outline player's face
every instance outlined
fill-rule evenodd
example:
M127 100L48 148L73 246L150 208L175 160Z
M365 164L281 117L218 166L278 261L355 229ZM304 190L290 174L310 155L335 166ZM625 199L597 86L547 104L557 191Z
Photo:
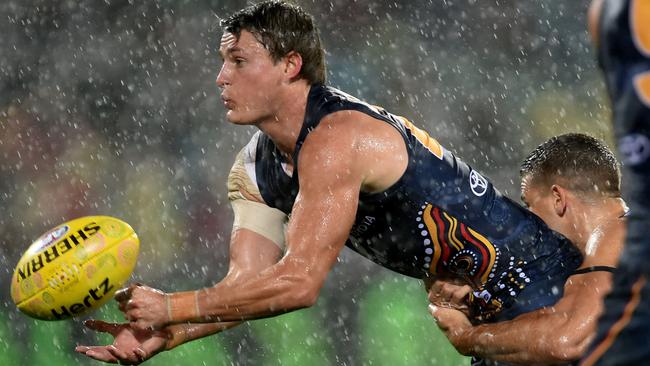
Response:
M548 187L540 184L533 184L531 181L530 176L524 176L521 181L521 198L523 202L529 210L541 218L547 225L547 226L556 231L561 232L561 224L560 219L557 215L554 208L554 198Z
M221 97L227 111L226 117L231 122L237 124L254 124L272 116L275 107L274 98L275 91L282 83L282 62L274 63L267 49L248 31L241 31L239 38L231 33L226 32L222 36L219 53L224 61L216 81L218 85L222 90Z

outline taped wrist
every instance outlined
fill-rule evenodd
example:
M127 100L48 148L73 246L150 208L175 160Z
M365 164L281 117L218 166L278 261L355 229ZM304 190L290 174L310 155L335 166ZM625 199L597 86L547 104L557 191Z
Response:
M201 320L204 315L202 314L199 305L199 290L194 291L169 294L166 295L166 301L168 321L170 323L176 323L180 322Z

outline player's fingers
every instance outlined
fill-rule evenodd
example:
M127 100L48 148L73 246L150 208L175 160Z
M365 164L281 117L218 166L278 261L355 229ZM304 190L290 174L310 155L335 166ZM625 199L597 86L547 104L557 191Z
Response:
M75 349L76 352L80 353L97 360L109 363L118 363L119 360L108 351L105 346L77 346Z
M469 286L461 286L454 291L452 296L451 298L452 302L456 303L458 305L464 304L469 294L472 290L473 289Z
M138 308L137 303L131 299L127 301L126 301L124 307L126 311L130 311L130 310Z
M433 317L436 322L438 321L438 308L437 306L433 304L429 304L428 307L429 312Z
M127 318L130 322L134 322L140 320L141 317L141 313L139 309L128 309L126 313Z
M133 324L134 328L140 330L145 331L149 331L156 330L156 328L149 321L139 318L130 324Z
M138 360L135 360L135 357L129 357L129 354L128 354L124 351L112 345L106 347L108 351L113 356L123 363L124 362L132 363Z
M121 302L125 301L131 298L133 290L137 288L140 284L134 283L127 287L119 290L115 292L114 298L116 301Z
M457 304L457 303L462 302L461 297L462 299L462 294L465 286L460 286L453 284L449 283L445 283L442 287L441 292L441 296L445 301Z
M438 281L434 281L430 287L428 293L428 298L430 302L435 303L440 301L443 300L441 295L443 282Z
M441 281L437 280L432 282L429 288L429 292L433 292L438 293L442 290L442 288L445 283Z
M138 357L139 361L145 361L147 358L148 360L148 353L143 349L139 347L134 350L135 355Z
M96 331L108 333L113 334L120 330L121 325L114 323L110 323L99 320L91 319L84 321L84 325L88 328Z

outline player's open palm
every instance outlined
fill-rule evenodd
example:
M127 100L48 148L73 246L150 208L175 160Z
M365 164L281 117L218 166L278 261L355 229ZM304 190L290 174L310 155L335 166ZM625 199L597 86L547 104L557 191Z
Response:
M156 331L135 329L128 323L121 324L104 322L99 320L89 320L84 323L90 329L111 334L114 338L112 345L98 346L76 346L75 351L97 360L109 363L130 364L137 365L152 357L166 348L168 337L168 333L163 330Z

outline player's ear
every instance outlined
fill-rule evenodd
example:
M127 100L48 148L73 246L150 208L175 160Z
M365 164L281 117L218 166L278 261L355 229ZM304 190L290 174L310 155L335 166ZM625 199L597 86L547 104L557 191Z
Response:
M555 184L551 186L551 193L553 201L553 207L554 211L557 215L561 217L565 215L567 208L567 191L562 187Z
M295 80L298 76L302 68L303 61L302 57L299 53L294 51L290 51L283 59L285 66L285 73L289 80Z

